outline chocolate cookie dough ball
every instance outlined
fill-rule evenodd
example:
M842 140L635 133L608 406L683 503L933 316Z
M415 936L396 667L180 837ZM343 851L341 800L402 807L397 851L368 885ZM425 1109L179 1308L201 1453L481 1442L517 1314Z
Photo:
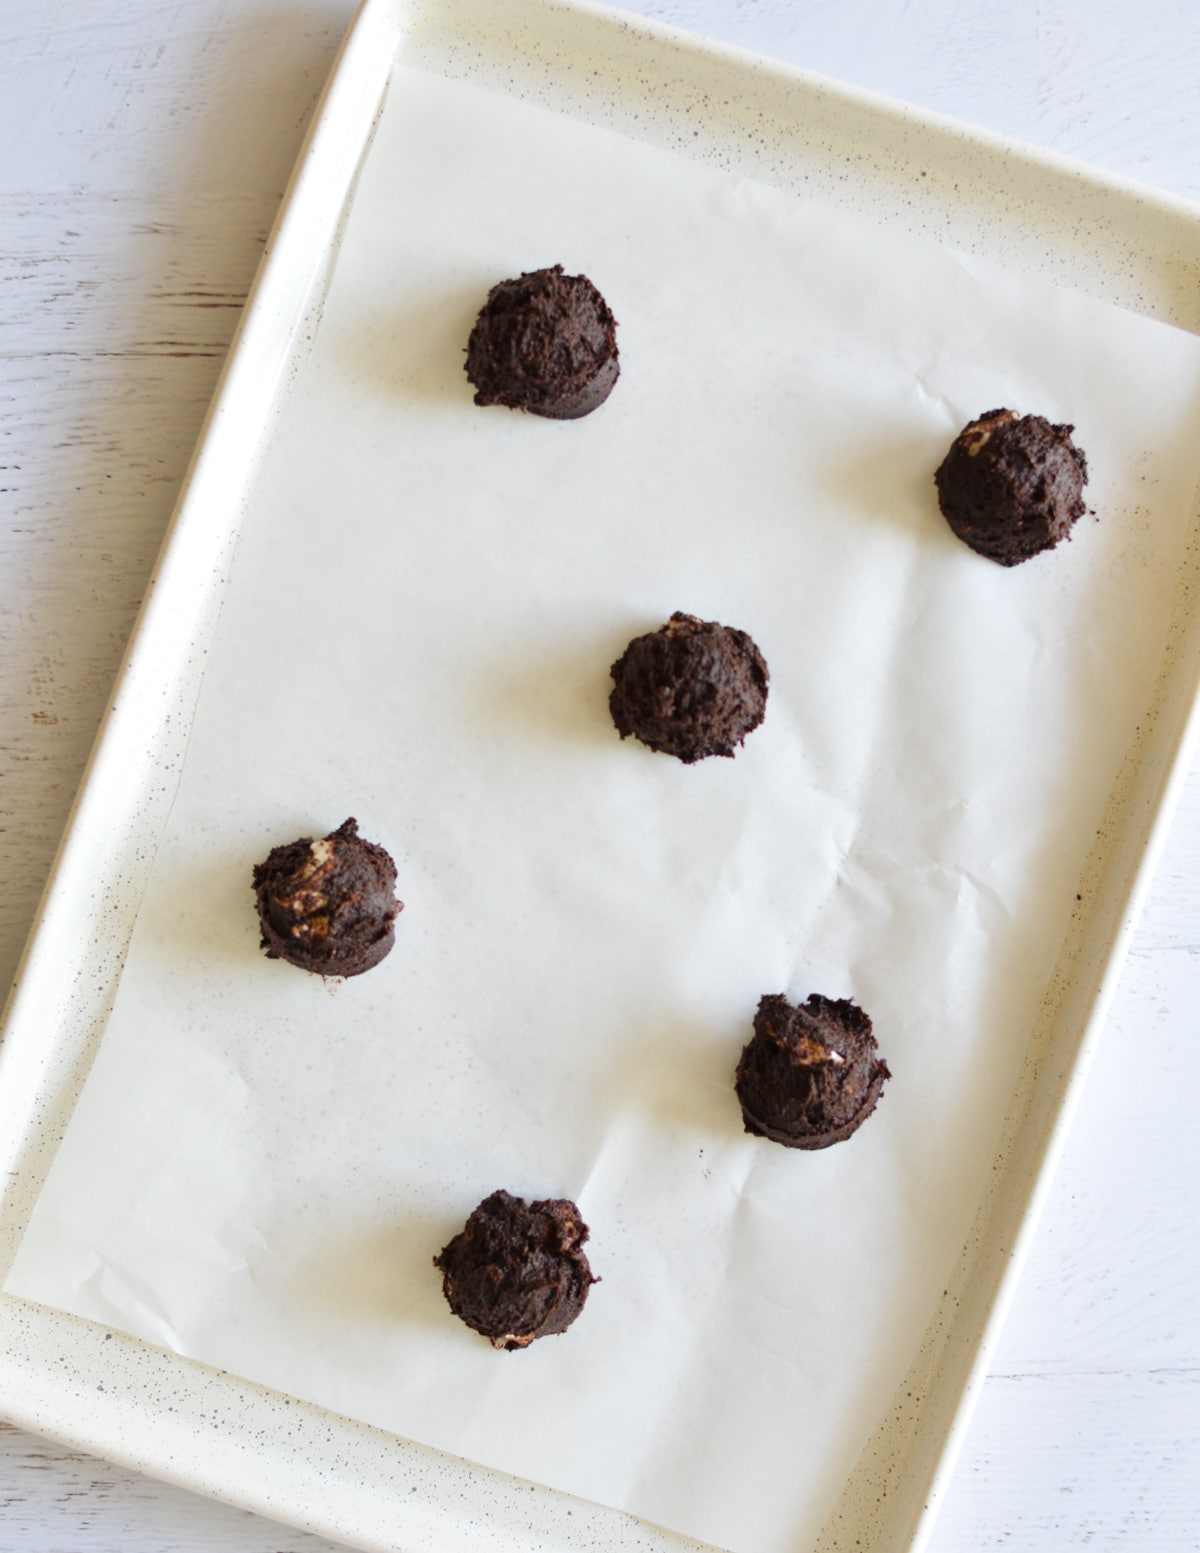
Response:
M662 628L634 639L610 670L614 685L609 702L612 719L622 739L632 735L653 750L673 755L688 764L710 756L732 757L744 738L764 720L769 672L761 652L747 633L676 611Z
M753 1037L744 1048L736 1072L735 1087L742 1109L746 1131L795 1148L818 1150L849 1138L872 1112L891 1071L878 1056L870 1018L852 1002L812 994L803 1005L793 1007L782 994L762 997L755 1017Z
M397 875L394 861L383 847L359 838L356 819L351 818L324 839L304 838L272 849L266 861L253 867L253 882L261 929L261 945L269 958L281 958L298 967L326 976L352 977L373 968L390 952L394 942L394 920L403 906L393 895Z
M491 290L469 338L465 371L476 389L475 404L483 406L497 404L551 418L568 419L583 417L600 406L610 393L619 375L616 322L602 295L586 276L565 276L560 264L499 283Z
M1072 425L1056 425L1037 415L1020 416L1010 409L994 409L968 424L956 439L935 475L940 509L956 535L980 554L1010 568L1068 539L1073 524L1086 511L1081 493L1087 477L1087 457L1071 440Z
M462 1232L455 1236L433 1261L443 1275L443 1291L453 1313L474 1330L488 1338L494 1348L511 1351L528 1346L535 1338L564 1332L582 1311L590 1286L597 1281L581 1248L590 1234L574 1203L567 1200L526 1201L503 1190L492 1193L471 1213Z

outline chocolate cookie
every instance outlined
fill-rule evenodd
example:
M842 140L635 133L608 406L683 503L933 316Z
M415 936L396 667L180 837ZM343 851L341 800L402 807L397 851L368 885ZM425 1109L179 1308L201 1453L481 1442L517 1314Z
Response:
M676 611L659 630L634 638L610 670L614 685L609 702L612 719L622 739L632 735L653 750L670 754L689 764L710 756L732 756L747 734L764 721L769 675L763 655L747 633Z
M551 418L568 419L583 417L600 406L611 392L619 374L616 321L599 291L586 276L565 276L560 264L499 283L491 290L469 337L465 370L476 391L474 403L483 406L497 404Z
M581 1248L590 1234L574 1203L567 1200L544 1200L531 1203L500 1189L489 1196L471 1213L463 1230L433 1260L443 1275L443 1291L453 1313L474 1330L488 1338L494 1348L511 1351L528 1346L535 1338L564 1332L582 1311L590 1286L597 1281Z
M269 958L281 958L298 967L325 976L355 976L375 966L390 952L394 942L394 920L403 906L393 895L397 874L393 860L383 847L359 838L356 819L351 818L321 841L306 837L272 849L265 862L254 866L253 881L261 929L261 945Z
M1037 415L1020 416L1013 410L994 409L968 424L955 440L935 476L940 509L956 535L980 554L1010 568L1068 539L1073 524L1086 511L1081 492L1087 478L1087 457L1071 440L1072 425L1056 425Z
M885 1061L879 1060L870 1018L852 1002L811 995L803 1005L793 1007L782 994L762 997L754 1021L754 1035L742 1052L734 1081L747 1131L798 1149L821 1149L849 1138L872 1112L890 1072Z

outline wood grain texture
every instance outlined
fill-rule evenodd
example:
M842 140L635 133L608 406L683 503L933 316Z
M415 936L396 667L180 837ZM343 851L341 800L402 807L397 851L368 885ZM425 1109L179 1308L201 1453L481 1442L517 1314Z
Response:
M133 1L107 6L53 2L5 7L0 127L0 572L4 593L4 659L0 674L0 871L10 884L0 904L0 986L11 979L196 438L311 112L354 7L346 0L305 9L208 1L165 8Z
M0 0L0 871L0 987L10 980L214 384L305 127L354 5L346 0ZM1192 776L1024 1278L930 1552L1133 1548L1165 1553L1200 1547L1200 1150L1190 1099L1200 1080L1200 775ZM1200 37L1193 0L1015 0L1005 8L961 0L626 0L630 8L935 108L1192 197L1200 196ZM326 1553L331 1545L0 1426L0 1553Z

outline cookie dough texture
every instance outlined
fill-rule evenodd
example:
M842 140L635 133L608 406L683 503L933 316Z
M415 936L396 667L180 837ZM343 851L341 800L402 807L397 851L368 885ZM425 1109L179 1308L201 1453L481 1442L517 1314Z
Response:
M576 419L593 412L608 396L620 375L615 320L602 295L585 275L565 276L560 264L501 282L491 290L469 337L465 370L476 390L474 403L481 406L500 405L555 419Z
M954 533L975 551L1007 568L1017 565L1069 538L1072 526L1085 511L1082 491L1087 479L1087 458L1071 439L1074 426L1053 424L1043 417L1001 408L992 410L965 426L934 476L941 510Z
M676 611L659 630L634 638L610 670L614 685L609 701L612 719L622 739L633 736L654 751L669 754L688 764L710 756L731 757L751 731L764 720L770 674L762 654L746 632Z
M564 1332L582 1311L594 1277L582 1248L590 1233L573 1202L556 1199L528 1202L501 1189L488 1196L470 1215L463 1230L450 1241L433 1262L443 1275L443 1291L453 1313L498 1349L512 1351L526 1347L537 1338Z
M815 993L802 1005L792 1006L783 994L762 997L754 1020L753 1035L740 1056L735 1082L746 1131L797 1149L819 1149L848 1139L873 1111L891 1071L878 1055L870 1018L850 1000L830 1000Z
M327 976L350 977L377 966L394 944L394 921L403 906L395 897L396 866L385 848L358 837L356 820L351 818L323 839L304 838L272 849L266 860L253 869L253 883L261 930L261 946L269 958L279 958L308 971Z

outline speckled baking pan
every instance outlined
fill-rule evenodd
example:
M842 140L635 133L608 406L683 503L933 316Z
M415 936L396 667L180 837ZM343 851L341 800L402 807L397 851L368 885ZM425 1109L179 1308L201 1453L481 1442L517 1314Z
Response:
M131 932L172 801L232 555L261 448L288 412L338 260L344 224L395 62L554 110L788 195L797 193L897 234L911 234L1194 331L1200 318L1200 244L1192 209L848 90L593 8L538 3L410 5L371 0L355 26L315 126L204 436L11 1005L0 1073L7 1179L2 1221L5 1268L10 1266L110 1011ZM21 1424L366 1548L582 1546L676 1548L695 1544L630 1517L432 1451L41 1306L5 1296L0 1304L5 1409ZM1197 650L1190 610L1197 547L1187 544L1152 714L1139 720L1077 890L1079 899L1010 1104L990 1189L908 1374L848 1478L817 1545L882 1549L917 1547L927 1529L1005 1304L1166 821L1194 707Z

